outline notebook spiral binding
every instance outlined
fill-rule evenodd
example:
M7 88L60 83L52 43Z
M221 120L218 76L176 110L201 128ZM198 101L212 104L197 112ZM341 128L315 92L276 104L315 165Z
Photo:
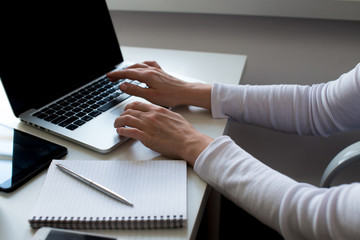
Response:
M103 217L101 220L99 217L95 218L90 217L89 219L85 218L81 219L80 217L61 217L57 218L53 217L38 218L34 217L31 219L29 221L31 227L37 229L44 226L49 227L61 228L68 229L147 229L170 228L181 228L186 226L186 220L183 219L183 215L177 216L175 215L171 216L167 215L168 216L156 216L150 217L152 216L143 217L145 216L130 218L132 217L114 217L116 218L108 217L110 218Z

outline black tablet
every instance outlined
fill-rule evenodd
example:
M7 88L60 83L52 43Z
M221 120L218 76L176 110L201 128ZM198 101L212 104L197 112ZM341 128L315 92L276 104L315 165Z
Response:
M113 237L83 232L71 230L62 229L58 229L46 227L41 227L35 234L32 239L33 240L62 240L66 239L77 240L116 240L119 238Z
M54 159L59 159L67 154L67 148L18 130L5 126L0 124L0 191L10 192L14 190L30 179L45 168L49 166L50 162Z

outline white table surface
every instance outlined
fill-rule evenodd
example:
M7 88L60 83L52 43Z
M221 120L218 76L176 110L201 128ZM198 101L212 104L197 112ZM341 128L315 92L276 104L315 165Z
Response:
M245 66L246 56L240 55L187 51L130 47L121 47L125 60L135 62L141 62L147 60L156 60L162 67L166 71L183 75L198 79L208 83L218 82L232 84L238 84ZM138 141L130 140L113 151L106 154L101 154L32 127L20 122L13 114L3 88L0 84L0 122L67 147L69 152L64 159L77 160L91 159L114 160L139 160L166 159L163 156L145 147ZM36 201L47 172L44 171L18 189L11 193L0 192L0 240L19 240L30 239L36 230L31 229L27 220ZM121 239L195 239L198 226L207 200L208 185L188 166L188 226L181 229L139 230L97 230L92 232L121 237ZM223 135L227 119L212 119L210 111L191 106L178 108L174 110L180 113L199 131L213 137L217 137Z

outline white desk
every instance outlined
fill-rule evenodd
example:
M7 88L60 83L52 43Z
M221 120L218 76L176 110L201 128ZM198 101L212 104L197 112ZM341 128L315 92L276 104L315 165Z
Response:
M129 47L121 47L125 60L136 62L141 62L147 60L157 60L164 70L199 79L209 83L218 82L233 84L239 83L246 61L246 56L238 55L197 52ZM57 143L67 147L69 152L65 159L139 160L150 159L165 159L161 155L145 147L138 141L130 140L123 145L108 154L101 154L90 150L53 135L46 133L22 123L14 117L2 86L0 84L0 122ZM27 220L36 201L45 177L46 171L43 172L12 193L0 193L0 239L25 240L31 238L35 231L31 229ZM208 189L207 184L188 166L188 226L182 229L138 230L112 230L92 231L113 236L123 236L127 239L195 239L203 211L206 204ZM222 136L227 120L212 119L209 111L194 107L182 107L175 110L180 113L199 131L213 137Z

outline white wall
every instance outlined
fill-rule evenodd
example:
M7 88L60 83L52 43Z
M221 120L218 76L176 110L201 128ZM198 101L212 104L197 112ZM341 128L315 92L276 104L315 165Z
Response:
M360 20L360 0L130 0L107 0L108 5L111 10L142 11L171 12L205 13L228 14L235 14L261 16L299 17L310 18L335 19L352 20Z

